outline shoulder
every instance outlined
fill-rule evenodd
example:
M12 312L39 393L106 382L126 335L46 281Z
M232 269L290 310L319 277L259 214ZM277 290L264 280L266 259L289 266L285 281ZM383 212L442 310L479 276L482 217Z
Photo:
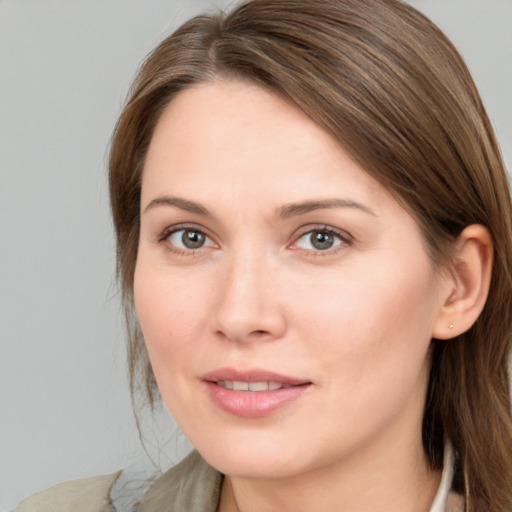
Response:
M118 511L157 512L167 510L175 512L216 512L221 490L223 475L209 465L197 452L193 451L178 464L156 479L148 479L132 474L128 471L67 482L60 484L38 493L23 501L13 512L113 512Z
M137 507L135 512L153 512L163 510L171 510L175 512L215 512L218 505L222 483L223 475L209 465L195 450L194 451L178 464L165 473L153 483Z
M117 472L112 474L76 480L71 481L59 484L44 491L37 493L20 503L14 512L107 512L110 506L110 491L121 473Z

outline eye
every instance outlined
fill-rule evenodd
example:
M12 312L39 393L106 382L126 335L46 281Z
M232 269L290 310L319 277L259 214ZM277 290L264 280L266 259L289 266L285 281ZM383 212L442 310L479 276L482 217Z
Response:
M170 243L174 247L181 250L196 250L201 248L215 245L211 239L204 233L198 229L188 228L184 228L182 229L178 229L164 236Z
M346 242L340 234L328 229L316 229L307 232L300 237L295 244L299 249L314 251L326 251L340 245L344 242Z

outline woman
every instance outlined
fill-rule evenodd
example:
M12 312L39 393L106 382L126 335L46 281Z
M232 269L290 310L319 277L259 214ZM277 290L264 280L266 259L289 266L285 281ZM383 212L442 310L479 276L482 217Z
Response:
M506 174L489 121L464 63L440 31L415 10L395 0L253 0L241 4L226 16L197 17L181 27L152 53L138 75L113 137L110 164L110 190L128 332L132 393L142 375L150 404L161 397L197 451L151 485L148 491L131 499L137 511L182 510L211 512L293 510L505 511L512 509L512 436L507 366L511 329L511 207ZM115 475L79 485L74 498L84 511L115 507L121 479ZM80 492L96 502L84 506Z

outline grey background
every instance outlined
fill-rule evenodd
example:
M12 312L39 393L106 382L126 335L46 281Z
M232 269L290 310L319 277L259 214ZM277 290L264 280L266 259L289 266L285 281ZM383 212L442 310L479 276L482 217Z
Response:
M199 0L0 0L0 459L0 511L12 508L22 497L60 481L113 471L124 467L149 465L135 428L125 378L122 324L114 281L114 251L106 191L105 162L110 133L136 68L145 55L172 27L213 3ZM412 4L429 14L446 31L464 55L474 75L497 132L509 170L512 166L512 0L411 0ZM164 412L154 422L148 417L145 430L147 449L157 464L165 468L187 449ZM228 1L217 0L215 6L227 5Z

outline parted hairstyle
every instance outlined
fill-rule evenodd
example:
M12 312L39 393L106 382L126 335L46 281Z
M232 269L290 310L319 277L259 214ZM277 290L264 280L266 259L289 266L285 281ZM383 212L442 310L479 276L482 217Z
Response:
M195 84L213 82L219 78L249 81L273 91L292 102L322 128L329 132L371 176L383 184L419 223L432 262L441 269L451 266L454 242L463 229L473 223L487 226L494 244L494 262L489 295L483 311L471 330L451 340L432 340L430 377L423 421L423 446L433 468L441 468L445 437L451 441L463 465L471 512L503 512L512 510L512 427L507 366L512 330L512 212L507 176L496 139L475 85L460 55L442 32L418 11L398 0L248 0L228 12L195 17L176 30L151 53L139 71L111 141L109 180L112 211L117 240L117 266L126 318L131 395L142 387L151 406L159 397L133 304L133 280L138 248L141 182L145 159L155 126L167 104L181 91Z

